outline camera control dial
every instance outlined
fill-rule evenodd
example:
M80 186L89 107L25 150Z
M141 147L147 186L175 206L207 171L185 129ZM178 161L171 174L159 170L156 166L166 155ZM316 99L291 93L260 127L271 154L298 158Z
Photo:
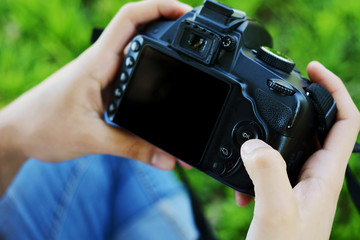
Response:
M261 47L257 52L256 57L265 63L275 68L285 72L289 73L294 69L295 65L295 64L291 59L284 55L269 47Z

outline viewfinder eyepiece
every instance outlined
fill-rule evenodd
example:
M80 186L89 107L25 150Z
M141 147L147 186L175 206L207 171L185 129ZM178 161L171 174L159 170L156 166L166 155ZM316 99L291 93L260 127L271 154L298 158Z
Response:
M200 53L201 54L206 48L208 41L207 39L196 34L188 32L184 33L184 40L185 40L182 44L182 46L186 48L186 47L196 51Z
M179 51L193 58L206 64L212 64L216 57L220 47L221 37L214 32L202 26L201 26L190 20L186 20L181 23L177 36L174 40L173 47Z

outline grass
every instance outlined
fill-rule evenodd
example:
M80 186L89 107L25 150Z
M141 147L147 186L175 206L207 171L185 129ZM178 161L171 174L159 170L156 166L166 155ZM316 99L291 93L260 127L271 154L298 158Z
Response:
M22 93L34 86L55 71L73 59L89 46L89 42L92 27L104 27L123 4L130 1L90 0L1 0L0 8L0 108L5 106ZM272 34L275 48L291 57L296 63L301 72L306 76L306 66L311 60L315 59L320 61L343 79L356 105L360 106L359 68L360 58L360 1L354 0L320 0L316 1L304 0L295 1L275 0L229 1L223 0L226 5L245 11L250 16L260 21ZM235 207L232 190L194 170L190 170L189 176L205 207L206 213L221 239L233 239L244 238L252 217L253 205L242 208ZM360 236L360 216L356 211L349 197L345 186L340 197L339 206L336 216L331 237L333 239L354 239L354 236ZM360 178L360 156L352 156L350 164ZM183 0L194 7L201 4L203 0L189 1Z

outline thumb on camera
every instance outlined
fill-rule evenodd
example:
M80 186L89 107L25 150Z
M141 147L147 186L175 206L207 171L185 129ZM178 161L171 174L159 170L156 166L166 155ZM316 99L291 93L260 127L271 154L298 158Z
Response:
M241 148L241 156L247 171L254 185L256 202L265 201L268 206L272 200L274 204L278 204L279 196L293 196L292 188L286 170L286 163L280 154L280 153L264 142L260 140L254 139L255 140L250 140L244 143Z

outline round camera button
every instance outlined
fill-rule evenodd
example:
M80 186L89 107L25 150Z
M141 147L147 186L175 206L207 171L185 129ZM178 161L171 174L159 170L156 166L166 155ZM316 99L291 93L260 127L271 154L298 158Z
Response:
M125 62L125 66L128 68L130 68L134 66L135 65L135 61L133 57L129 56L127 58L126 56Z
M108 110L109 114L114 114L116 110L116 106L114 102L109 105Z
M233 50L236 46L236 40L233 36L228 35L224 37L223 37L221 41L221 45L225 50L229 51Z
M215 162L214 162L212 166L212 170L215 174L220 175L224 174L226 169L224 164L222 162L218 161L217 161Z
M262 133L261 129L257 123L252 121L248 121L244 122L240 122L234 127L233 132L233 138L235 142L238 146L242 146L241 145L248 140L253 139L262 139Z
M118 89L117 87L114 91L114 95L116 98L120 98L121 97L123 93L122 89L118 87Z
M128 74L126 72L122 72L120 75L120 80L123 84L124 83L128 81Z
M244 129L240 134L241 138L245 141L256 138L255 136L257 135L255 133L248 129Z
M258 135L255 129L250 126L244 126L240 128L239 128L237 132L236 139L237 139L237 143L241 145L246 141L251 140L249 139L254 139L258 138Z
M130 47L130 49L134 52L138 52L140 48L140 43L136 40L134 41L133 41Z
M219 149L220 154L222 158L227 159L231 157L232 153L231 149L227 147L223 146L222 145Z

